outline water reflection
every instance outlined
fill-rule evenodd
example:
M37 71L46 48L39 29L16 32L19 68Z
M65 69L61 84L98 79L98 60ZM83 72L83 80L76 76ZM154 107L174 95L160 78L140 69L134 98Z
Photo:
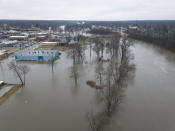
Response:
M108 56L109 61L104 62L102 56L102 59L98 59L98 61L96 65L96 80L98 81L99 85L104 87L100 90L96 90L96 100L99 105L100 108L97 110L93 110L88 113L87 116L90 127L93 131L99 131L103 130L104 127L110 123L110 120L114 113L115 113L118 106L121 103L123 95L124 88L128 87L127 86L128 79L132 78L135 69L135 65L132 63L133 57L130 50L131 42L125 37L121 38L121 41L119 36L114 36L111 38L111 42L105 45L106 47L107 52L109 53L109 58ZM103 56L103 53L104 48L99 46L99 39L98 39L94 42L96 42L95 46L95 50L97 55L97 57L101 57L100 54Z

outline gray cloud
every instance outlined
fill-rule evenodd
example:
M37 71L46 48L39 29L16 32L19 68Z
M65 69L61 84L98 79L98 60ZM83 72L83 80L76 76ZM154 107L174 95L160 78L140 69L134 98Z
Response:
M68 20L72 19L73 20L133 20L137 19L138 20L151 19L149 20L156 19L175 19L175 1L173 0L119 0L83 0L0 0L0 19L45 19L64 20L62 19Z

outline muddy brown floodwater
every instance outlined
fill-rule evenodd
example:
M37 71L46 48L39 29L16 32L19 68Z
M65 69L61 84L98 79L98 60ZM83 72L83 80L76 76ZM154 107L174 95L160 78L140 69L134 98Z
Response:
M66 52L62 53L61 58L56 61L54 65L54 72L52 72L51 64L42 64L30 62L24 63L30 66L31 70L27 76L26 87L19 90L9 99L4 104L0 105L0 131L90 131L89 121L87 119L87 114L93 110L100 108L95 100L99 91L91 87L86 84L87 80L95 80L96 55L94 51L92 51L90 59L89 52L89 48L87 47L85 55L86 56L84 64L78 67L77 85L72 75L72 59L68 57ZM165 50L158 47L143 43L143 42L136 41L134 45L131 49L135 57L133 61L136 66L133 80L128 80L127 88L124 89L122 93L122 102L117 107L115 112L110 116L110 120L103 130L110 131L174 131L175 129L175 82L175 58L173 54ZM15 58L11 57L2 61L0 67L0 80L3 80L9 83L17 83L19 82L12 72L8 70L7 63Z

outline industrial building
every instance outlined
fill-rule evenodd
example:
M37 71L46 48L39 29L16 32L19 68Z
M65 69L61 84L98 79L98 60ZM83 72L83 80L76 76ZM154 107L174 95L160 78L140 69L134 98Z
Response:
M58 56L59 56L59 51L57 50L26 50L19 52L15 54L15 58L16 60L27 61L50 61L54 59Z

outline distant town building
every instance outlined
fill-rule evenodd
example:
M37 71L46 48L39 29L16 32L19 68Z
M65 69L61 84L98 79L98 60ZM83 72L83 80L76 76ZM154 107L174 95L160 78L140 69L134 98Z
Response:
M38 41L43 41L47 39L47 36L43 36L45 35L41 36L37 36L36 39Z
M43 45L58 45L60 43L56 42L42 42Z
M27 41L19 41L15 40L13 41L2 41L0 44L0 45L1 48L6 47L13 47L17 48L26 47L32 45L32 43Z
M129 25L129 29L134 30L139 30L139 27L137 26L133 26Z
M9 39L12 40L17 40L22 41L23 40L27 40L28 36L9 36Z
M4 24L3 26L3 30L10 30L10 25Z
M69 44L69 42L68 38L62 37L61 39L60 37L59 44L59 45L64 46Z
M73 45L78 43L79 42L72 39L71 41L70 39L69 45Z

